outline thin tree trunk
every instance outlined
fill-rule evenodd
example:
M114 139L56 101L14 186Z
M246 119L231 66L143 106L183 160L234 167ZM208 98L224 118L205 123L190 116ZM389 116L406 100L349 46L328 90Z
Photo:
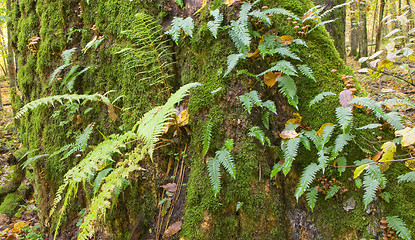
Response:
M15 88L17 84L16 83L16 75L15 60L13 48L11 38L10 39L11 33L9 25L7 28L7 36L8 40L7 42L8 46L7 63L7 70L8 76L6 76L8 79L10 84L10 88ZM7 0L7 9L11 9L11 0Z
M365 12L366 5L366 1L361 1L359 7L359 57L367 57L368 55L368 45L367 40L368 42L367 35L367 29L366 10Z
M351 15L350 19L351 29L350 38L351 50L349 56L355 57L359 53L357 52L358 46L358 23L356 19L356 4L357 3L353 2L351 4L351 10L350 15Z
M382 27L383 23L382 21L383 17L385 4L385 0L380 0L379 20L379 23L377 31L376 38L375 52L379 51L381 42L382 31Z
M378 4L380 2L376 1L376 5L375 7L373 21L371 35L370 53L371 54L373 54L373 42L375 29L376 23L377 14Z

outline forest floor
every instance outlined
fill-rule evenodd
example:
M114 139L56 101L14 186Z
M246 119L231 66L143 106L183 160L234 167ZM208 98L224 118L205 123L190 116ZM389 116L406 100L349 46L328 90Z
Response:
M13 217L9 217L0 214L0 238L9 240L16 239L43 240L40 230L40 226L34 193L32 191ZM361 74L356 71L360 69L360 63L349 57L346 62L354 69L356 78L369 95L373 100L384 100L398 95L406 97L415 102L415 85L410 84L389 75L384 75L374 78L367 74ZM13 124L12 111L10 106L5 106L4 111L0 111L0 187L10 179L12 172L7 161L10 155L20 147L20 143L17 132ZM415 119L415 108L405 108L401 107L396 110L405 117L405 125L412 127ZM167 226L170 220L175 221L174 212L171 220L172 213L170 213L166 219L158 217L157 226L153 227L160 232L164 221ZM10 103L10 90L3 86L1 94L3 103ZM182 188L181 198L176 200L184 206L185 188ZM26 183L30 184L31 179L25 179ZM181 185L180 180L177 185ZM4 86L5 82L1 82Z

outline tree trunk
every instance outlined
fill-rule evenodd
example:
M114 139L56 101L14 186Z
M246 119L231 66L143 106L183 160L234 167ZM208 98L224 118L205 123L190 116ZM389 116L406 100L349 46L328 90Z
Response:
M264 80L239 74L236 70L245 70L256 75L266 70L262 60L251 58L243 59L228 76L222 77L228 64L227 56L238 52L227 31L221 29L216 40L207 28L207 22L213 20L209 10L219 7L224 16L224 26L237 19L241 4L237 2L230 6L222 5L222 1L209 2L197 15L203 1L188 1L182 10L174 1L141 1L111 0L93 1L55 0L53 4L48 1L15 1L10 5L12 33L12 43L19 62L18 85L26 102L52 94L64 94L69 92L58 80L50 84L49 75L63 63L60 56L64 50L77 47L72 63L91 68L76 80L74 89L77 93L117 91L109 94L111 100L123 95L120 103L128 112L118 112L117 120L110 120L106 106L94 104L95 109L85 113L87 106L80 106L74 114L63 106L41 107L23 116L21 120L21 140L28 149L41 149L39 154L53 153L74 140L76 135L70 136L68 132L80 133L92 122L96 122L96 130L89 144L95 145L105 136L125 130L133 128L138 119L131 115L141 116L150 109L163 103L168 91L161 92L150 77L143 77L142 72L123 61L120 51L133 45L126 30L137 27L132 20L137 13L147 13L157 23L167 29L174 17L191 17L195 19L195 28L192 33L179 38L178 45L168 40L171 54L162 59L176 64L168 70L174 76L167 82L173 93L179 86L192 82L202 82L178 108L187 108L190 114L190 124L162 137L163 141L155 152L153 160L143 160L139 163L145 170L134 172L129 178L129 186L122 190L104 219L95 221L99 227L95 239L162 239L166 229L174 223L183 223L180 233L171 238L196 239L355 239L373 237L367 226L376 226L380 219L376 212L366 213L361 203L361 193L355 187L351 171L338 177L335 167L316 178L337 178L351 191L324 201L321 195L313 212L307 207L304 195L297 201L294 195L302 170L311 162L317 162L306 149L301 148L290 172L285 176L281 173L270 180L270 173L279 159L280 134L288 120L300 114L302 127L318 129L324 123L337 122L332 106L341 106L337 99L332 98L309 109L308 104L313 97L324 91L341 92L344 86L342 74L353 74L338 55L327 31L321 27L308 34L299 34L285 16L273 16L271 28L254 19L253 28L261 34L278 32L278 36L301 37L309 47L299 47L297 54L303 61L295 64L307 64L314 73L316 81L303 77L295 77L299 102L298 111L289 105L277 87L262 86ZM59 212L49 216L54 197L65 173L86 155L82 152L63 160L58 156L40 159L33 164L36 194L42 225L47 233L47 238L51 239ZM275 101L278 115L271 115L269 130L265 132L273 147L263 146L257 139L247 135L252 127L261 124L260 108L254 107L249 115L237 97L252 90L258 90L261 99ZM66 214L57 239L76 239L78 221L84 208L88 211L94 186L91 178L91 183L79 184L79 190ZM232 154L236 167L236 179L232 178L225 170L221 168L221 190L215 197L208 175L208 164L223 147L226 139L234 139ZM312 5L312 1L294 0L279 1L263 0L253 10L278 7L290 10L301 17ZM168 197L161 187L173 182L177 185L170 208L160 202ZM202 156L206 124L212 124L212 136L206 157ZM347 154L349 163L365 157L355 145ZM85 48L88 43L100 36L104 39L97 47ZM135 158L135 154L115 154L114 158ZM357 124L369 121L361 113L356 119ZM399 186L389 191L393 194L405 191ZM406 220L411 219L412 209L401 217ZM39 36L38 41L28 46L29 40ZM413 199L412 195L402 200L406 204ZM353 201L351 212L343 210ZM261 38L254 38L252 45L258 44ZM372 207L381 208L379 199ZM156 39L169 40L165 35ZM63 79L67 70L58 76ZM116 167L111 161L109 166Z
M379 51L381 42L382 32L383 22L382 22L384 11L385 4L385 0L380 0L379 20L379 23L377 31L376 38L375 52Z
M350 24L351 28L350 35L350 43L351 49L349 55L349 56L354 57L358 56L358 49L359 43L358 39L359 33L358 27L359 25L357 20L356 17L357 10L356 5L357 3L353 1L351 4L350 9Z
M368 45L367 28L366 9L366 1L360 1L359 8L359 57L367 57L368 55ZM361 65L365 65L365 62L364 64Z

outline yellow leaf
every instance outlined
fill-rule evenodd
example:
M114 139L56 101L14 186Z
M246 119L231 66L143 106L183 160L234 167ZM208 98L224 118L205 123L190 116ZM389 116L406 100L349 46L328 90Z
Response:
M378 164L379 168L382 173L388 170L390 165L391 165L391 162L385 162L387 163L382 163Z
M248 53L247 56L249 58L257 58L255 57L259 56L260 51L258 48L254 51L256 52L250 53Z
M225 0L224 2L227 6L231 6L232 4L236 2L236 0Z
M288 35L284 35L279 37L282 42L285 46L292 44L292 43L294 39L292 36Z
M415 171L415 159L410 159L412 160L408 160L405 162L405 166L407 166L410 170Z
M383 144L381 148L385 153L390 152L395 153L396 151L396 147L395 143L391 142L387 142Z
M354 173L354 177L353 178L355 179L360 176L360 175L365 169L369 167L369 164L364 164L359 166L355 169Z
M411 56L410 54L408 58L412 61L415 62L415 56L411 54Z
M193 14L194 15L198 14L205 6L206 4L206 0L203 0L202 7Z
M20 229L28 224L29 223L23 222L18 222L14 224L12 231L13 233L17 233L19 234L23 231Z
M282 131L279 135L281 138L286 139L292 139L298 136L299 135L296 131L292 130L286 130Z
M389 161L394 159L394 157L393 152L385 152L382 156L382 158L378 161L380 162Z
M277 72L275 73L271 71L267 72L264 76L264 82L267 86L271 87L275 85L278 79L281 77L282 73L283 72Z
M407 131L404 135L403 133L402 143L402 146L405 147L412 145L415 141L415 128L412 128L408 133Z
M327 123L323 124L317 132L316 135L323 136L323 133L326 126L332 126L335 124L331 123Z
M183 126L187 125L189 121L189 116L190 116L187 109L182 110L176 118L177 125L180 127Z

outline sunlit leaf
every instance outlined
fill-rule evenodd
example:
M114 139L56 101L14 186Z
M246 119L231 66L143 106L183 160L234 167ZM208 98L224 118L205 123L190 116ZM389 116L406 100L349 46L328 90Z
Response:
M405 162L405 166L414 171L415 171L415 159L410 159L412 160L408 160Z
M316 135L323 136L323 133L327 125L328 126L332 126L335 124L331 123L326 123L324 124L323 124L317 132Z
M294 38L292 36L288 35L284 35L279 37L282 43L283 44L287 46L288 45L292 44L294 40Z
M403 138L402 139L402 146L405 147L412 145L414 142L415 144L415 128L412 128L411 130L402 134ZM401 131L408 129L406 128L402 130ZM398 131L394 133L397 134Z
M355 179L360 176L360 175L365 169L369 167L369 164L364 164L359 166L355 169L353 178Z
M299 135L296 131L292 130L286 130L282 131L279 135L281 138L286 139L291 139L297 137Z
M387 142L383 144L381 148L385 153L390 152L395 153L396 151L396 147L395 143L391 142Z

